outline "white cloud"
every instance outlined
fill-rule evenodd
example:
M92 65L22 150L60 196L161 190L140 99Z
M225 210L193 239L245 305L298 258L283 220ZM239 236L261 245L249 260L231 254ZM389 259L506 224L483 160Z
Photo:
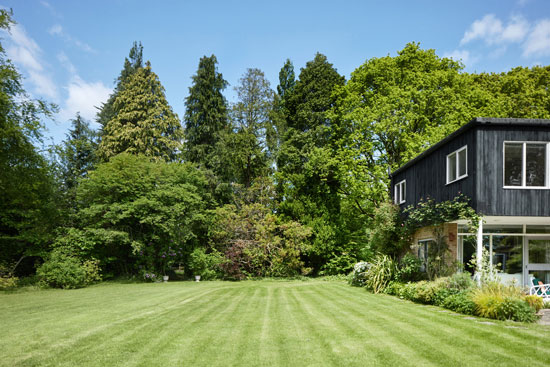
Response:
M453 50L455 51L445 53L442 57L450 58L456 61L461 61L464 65L469 64L470 58L470 52L467 50Z
M534 26L533 31L529 35L523 47L523 56L528 57L532 55L550 55L550 19L543 19Z
M63 27L59 24L54 24L48 31L49 34L53 36L58 36L62 38L65 42L70 43L74 45L84 51L92 53L96 52L92 47L85 43L71 36L71 35L64 31Z
M108 97L112 93L112 89L108 88L101 82L87 82L83 80L77 75L75 75L66 87L68 95L63 107L60 112L60 118L64 121L74 118L77 112L87 120L94 121L97 111L96 107L100 107L102 103L107 101Z
M50 75L44 71L42 56L42 51L35 41L27 35L23 27L15 23L7 34L11 43L6 48L7 55L22 71L31 83L35 93L44 97L56 100L58 95L57 88Z
M473 22L469 29L465 33L460 43L462 46L472 41L480 39L489 45L507 43L517 43L522 41L528 33L529 27L529 23L521 16L515 16L511 18L507 25L503 25L505 24L493 14L487 14L482 18Z

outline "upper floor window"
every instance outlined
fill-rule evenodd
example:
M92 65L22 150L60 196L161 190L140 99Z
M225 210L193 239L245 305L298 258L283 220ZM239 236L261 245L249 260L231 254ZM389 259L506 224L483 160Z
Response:
M504 142L504 186L518 188L543 188L548 187L548 143L542 142Z
M394 200L395 204L400 204L405 203L406 199L406 180L403 180L396 184L394 188Z
M447 184L454 182L467 176L467 146L465 146L447 155Z

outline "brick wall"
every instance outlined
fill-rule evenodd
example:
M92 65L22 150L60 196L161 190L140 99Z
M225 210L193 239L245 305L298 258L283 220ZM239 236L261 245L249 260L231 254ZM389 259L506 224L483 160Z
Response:
M443 236L448 245L450 252L450 259L455 260L457 259L458 231L458 225L455 223L446 223L439 226L431 226L423 227L419 229L414 233L412 242L411 249L414 254L418 254L418 241L431 239L436 240L438 236Z

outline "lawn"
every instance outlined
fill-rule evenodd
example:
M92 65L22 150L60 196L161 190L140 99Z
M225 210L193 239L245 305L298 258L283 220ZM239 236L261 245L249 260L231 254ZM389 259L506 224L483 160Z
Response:
M389 296L371 294L338 281L247 281L243 282L170 282L166 284L103 284L79 290L46 290L16 293L0 293L0 366L364 366L368 365L411 366L443 365L448 366L547 366L550 359L550 327L493 321L454 314L435 307L418 305Z

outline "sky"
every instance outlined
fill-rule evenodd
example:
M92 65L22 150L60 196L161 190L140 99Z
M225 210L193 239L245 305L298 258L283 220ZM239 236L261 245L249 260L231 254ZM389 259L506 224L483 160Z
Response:
M0 0L0 7L13 10L16 25L8 32L0 33L1 42L10 58L24 77L24 87L31 97L44 99L57 105L59 110L54 119L45 123L47 130L44 135L55 143L61 142L70 127L70 121L78 112L96 128L95 117L98 108L110 94L134 41L142 41L144 58L150 61L166 91L168 101L181 120L185 111L184 101L201 56L215 54L219 62L218 69L230 85L224 93L229 102L235 102L234 88L248 67L263 70L273 89L278 85L278 73L287 58L293 62L296 74L319 52L325 55L338 71L348 79L351 73L367 60L375 57L394 56L410 42L418 42L423 49L434 49L437 55L462 61L467 72L505 72L516 66L550 65L550 1L546 0L376 1L317 0L239 1L211 1L65 0Z

